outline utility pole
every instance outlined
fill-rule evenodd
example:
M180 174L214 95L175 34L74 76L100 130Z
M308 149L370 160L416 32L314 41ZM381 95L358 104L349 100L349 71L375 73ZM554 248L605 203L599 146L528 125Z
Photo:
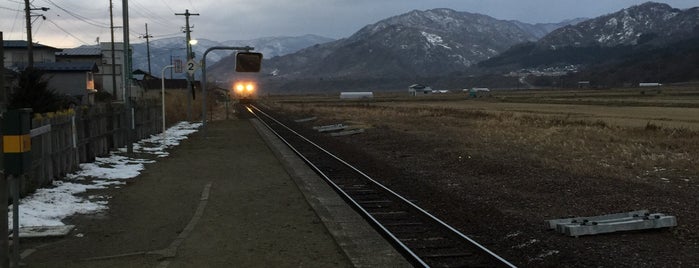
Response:
M32 37L31 22L30 5L29 0L24 0L25 6L25 11L27 34L27 43L28 63L27 68L29 69L33 68L33 48Z
M134 123L134 113L131 101L131 88L130 84L131 80L131 60L129 38L129 27L128 4L128 0L122 0L123 20L123 50L124 50L122 74L123 78L124 96L125 105L126 111L127 133L126 137L127 153L133 153L132 138L133 129L135 128Z
M145 23L145 28L146 32L145 35L142 35L139 37L147 39L146 40L147 46L147 55L148 69L148 73L151 74L151 59L150 54L149 39L153 37L154 36L149 35L148 30L147 23Z
M175 15L184 15L186 19L186 24L185 29L186 37L187 61L193 59L192 50L190 42L191 38L190 32L191 33L189 22L189 16L199 16L199 13L190 13L187 8L185 13L175 13ZM188 74L187 77L188 91L189 89L192 93L193 100L195 96L192 83L193 76ZM192 122L192 103L191 99L187 98L188 102L188 120Z
M117 96L116 73L115 52L114 33L113 10L113 1L109 0L110 18L110 23L111 45L111 69L112 75L111 73L112 81L112 99L114 100L118 99Z
M3 171L0 175L0 230L7 233L9 223L8 218L8 181ZM9 237L5 236L0 239L0 267L9 267ZM0 68L0 90L2 90L3 103L7 105L7 97L4 84L4 66ZM0 58L4 60L4 46L0 46ZM0 43L3 43L3 32L0 31Z
M34 61L33 52L32 30L31 25L31 10L38 10L47 11L50 9L45 7L39 8L31 8L29 0L24 0L25 6L25 15L27 34L27 43L28 63L27 68L32 69Z
M1 97L0 103L3 103L0 107L0 112L4 112L4 107L6 107L8 102L8 98L5 86L4 61L4 46L0 46L0 58L4 64L0 69L0 99ZM0 31L0 43L4 43L3 31ZM0 245L0 265L2 265L2 249L2 245ZM0 226L0 230L3 230L1 224ZM2 212L1 207L0 209L0 215ZM0 180L0 187L2 182ZM0 225L2 222L0 218ZM2 198L0 195L0 201ZM0 240L0 243L2 243L2 240Z

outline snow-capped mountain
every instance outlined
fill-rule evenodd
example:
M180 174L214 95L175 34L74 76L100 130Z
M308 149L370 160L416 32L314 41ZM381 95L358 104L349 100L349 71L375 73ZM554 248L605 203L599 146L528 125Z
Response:
M534 24L524 23L519 21L513 20L509 21L520 27L523 30L531 34L539 39L545 36L555 30L569 25L575 25L581 22L588 20L588 18L577 18L563 21L558 23L538 23Z
M222 42L222 45L227 46L244 46L248 45L256 48L255 51L262 52L265 58L270 58L284 55L292 53L316 44L322 44L335 40L320 36L307 34L309 35L286 37L266 37L250 40L231 40Z
M516 44L527 41L537 41L537 36L510 21L500 20L484 15L441 8L423 11L416 10L386 19L364 27L348 38L304 49L298 52L266 61L263 67L265 72L281 77L353 77L357 76L372 77L400 77L420 75L429 76L461 71L478 62L494 56Z
M673 8L668 4L648 2L643 4L627 8L620 11L559 29L547 35L539 41L540 45L553 48L567 46L584 46L597 45L605 47L610 47L622 45L636 45L652 41L663 43L676 41L692 33L699 24L699 8L695 8L684 10Z
M196 60L200 60L208 48L216 46L251 46L255 48L255 51L262 52L266 58L288 54L313 45L333 41L333 39L323 37L315 35L306 35L294 37L270 37L248 40L234 40L219 42L206 39L198 39L198 43L192 47ZM175 37L150 41L151 67L151 72L156 76L160 76L161 69L177 60L186 61L185 37ZM133 50L133 68L148 71L147 50L146 43L138 43L132 44ZM210 66L233 52L229 50L213 50L207 54L207 65ZM183 77L184 73L179 75L175 74L175 77Z
M683 40L699 36L699 7L682 10L674 8L666 4L648 2L643 4L629 7L620 11L557 29L536 42L517 45L497 56L478 64L485 67L532 68L574 65L583 67L608 61L613 61L626 57L637 57L636 54L642 54L653 49L671 46Z

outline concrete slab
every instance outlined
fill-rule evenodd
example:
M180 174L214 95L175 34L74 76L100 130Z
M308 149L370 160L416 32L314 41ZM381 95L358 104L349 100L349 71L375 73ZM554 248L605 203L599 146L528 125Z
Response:
M364 132L366 130L362 129L350 129L352 130L348 130L336 132L330 133L331 136L336 136L334 137L341 136L345 136L359 134Z
M319 132L329 132L343 130L349 127L343 124L332 124L334 125L315 126L314 125L313 129Z
M647 210L637 210L633 211L618 213L601 215L597 216L585 217L576 217L556 219L546 221L548 224L549 229L556 229L558 224L568 224L577 222L590 221L600 221L610 219L616 219L626 217L642 216L650 212Z
M309 118L305 118L294 120L294 122L300 123L313 121L317 120L317 117L307 117Z
M549 229L554 229L558 232L565 235L572 236L592 235L622 231L638 230L662 228L673 227L677 225L677 221L675 217L662 214L663 213L649 213L647 209L627 212L587 217L580 217L560 219L556 219L547 221Z
M591 235L623 231L640 230L664 228L677 226L677 222L675 216L657 215L653 215L652 218L643 217L639 218L635 218L628 220L612 221L604 222L593 225L586 224L586 225L568 225L563 228L567 236L576 236Z

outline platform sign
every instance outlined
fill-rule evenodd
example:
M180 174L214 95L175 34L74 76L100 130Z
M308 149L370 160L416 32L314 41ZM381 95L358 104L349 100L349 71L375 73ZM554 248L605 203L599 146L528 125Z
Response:
M195 71L199 69L199 65L194 59L190 59L189 61L188 59L186 66L186 70L189 75L194 75Z

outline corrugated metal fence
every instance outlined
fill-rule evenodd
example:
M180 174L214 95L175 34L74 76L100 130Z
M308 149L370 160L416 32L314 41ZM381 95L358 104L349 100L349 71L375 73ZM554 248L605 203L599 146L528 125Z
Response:
M127 113L123 104L117 103L109 103L74 108L74 112L61 113L33 119L32 124L33 133L31 138L32 146L32 168L21 183L21 193L25 194L50 183L55 179L61 178L68 174L77 170L79 163L85 163L94 161L95 157L107 155L111 150L126 146L128 129L126 116L131 116L131 113ZM161 109L157 101L140 101L134 104L134 118L135 128L133 142L161 132Z

